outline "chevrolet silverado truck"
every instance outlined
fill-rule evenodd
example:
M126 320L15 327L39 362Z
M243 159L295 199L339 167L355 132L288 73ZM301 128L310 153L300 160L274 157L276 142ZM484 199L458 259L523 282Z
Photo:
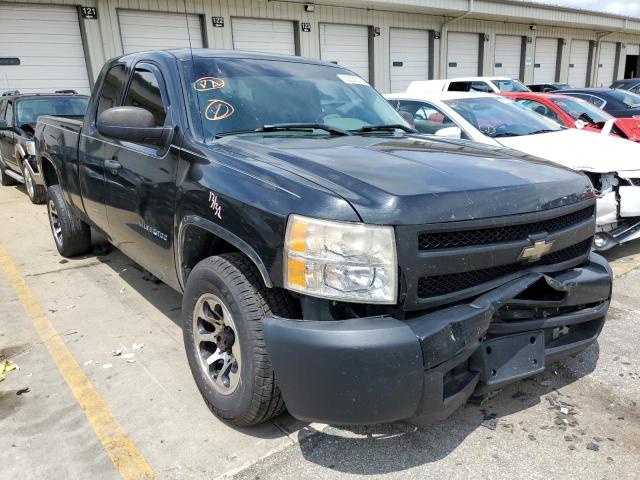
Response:
M71 118L82 118L89 98L72 90L63 90L52 93L21 93L17 91L6 91L0 97L0 184L4 186L15 185L19 183L25 184L27 193L32 203L41 205L47 197L40 173L37 166L33 136L37 118L42 115L53 115Z
M587 177L561 167L470 142L416 134L374 88L352 72L336 65L302 58L231 51L185 50L135 53L112 60L101 70L83 122L43 116L36 127L38 160L48 193L48 214L56 247L66 257L87 253L93 229L106 236L113 245L182 294L184 345L194 380L210 410L226 421L246 427L268 420L287 408L297 418L339 424L365 424L403 420L427 422L445 418L473 396L481 397L505 384L543 372L555 359L581 351L596 340L604 324L611 296L611 271L606 261L591 250L595 224L595 194Z

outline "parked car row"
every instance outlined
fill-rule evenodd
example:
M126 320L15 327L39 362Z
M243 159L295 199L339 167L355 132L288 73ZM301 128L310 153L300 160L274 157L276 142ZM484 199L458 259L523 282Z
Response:
M473 397L481 398L507 384L540 373L556 359L579 352L596 341L606 319L612 288L610 267L592 248L604 249L627 240L640 229L640 169L636 167L638 143L564 127L502 96L434 89L383 97L353 72L337 65L308 59L242 52L187 49L126 55L109 61L101 71L83 117L39 116L34 135L36 164L47 193L47 209L54 243L63 257L87 254L95 230L152 274L183 294L183 333L186 353L195 382L210 410L228 422L244 426L259 424L287 409L299 419L338 424L376 423L403 420L426 422L445 418ZM514 89L528 91L509 78Z

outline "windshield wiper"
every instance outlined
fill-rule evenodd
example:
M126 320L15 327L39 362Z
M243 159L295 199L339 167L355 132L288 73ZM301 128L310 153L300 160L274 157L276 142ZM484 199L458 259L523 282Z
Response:
M382 131L391 131L399 129L404 131L408 133L416 133L417 131L412 128L402 124L388 124L386 125L369 125L356 129L349 131L355 133L364 133Z
M546 133L560 131L560 129L556 130L552 129L540 129L529 133L528 135L532 135Z
M333 135L344 136L352 135L350 132L342 129L319 123L285 123L281 124L265 125L254 130L254 132L292 131L299 130L311 130L315 129L319 130L323 130Z
M333 127L325 124L311 123L288 123L286 124L277 124L267 125L254 129L241 130L226 132L222 132L215 135L216 138L221 138L225 136L230 136L248 134L263 133L268 132L289 131L320 130L326 131L332 135L341 136L353 135L348 131Z

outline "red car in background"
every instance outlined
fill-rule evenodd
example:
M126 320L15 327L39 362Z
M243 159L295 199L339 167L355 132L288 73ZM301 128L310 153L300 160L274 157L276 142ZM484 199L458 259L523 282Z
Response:
M636 142L640 142L640 119L632 118L617 118L581 99L560 94L524 92L506 92L500 94L568 128L577 128L626 138Z

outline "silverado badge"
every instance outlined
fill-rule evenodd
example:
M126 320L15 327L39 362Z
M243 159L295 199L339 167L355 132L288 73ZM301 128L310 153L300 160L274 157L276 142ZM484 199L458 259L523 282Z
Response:
M552 247L554 242L543 239L534 241L532 245L524 248L519 256L519 260L525 260L529 262L534 262L540 260L542 256L546 254L550 251Z

